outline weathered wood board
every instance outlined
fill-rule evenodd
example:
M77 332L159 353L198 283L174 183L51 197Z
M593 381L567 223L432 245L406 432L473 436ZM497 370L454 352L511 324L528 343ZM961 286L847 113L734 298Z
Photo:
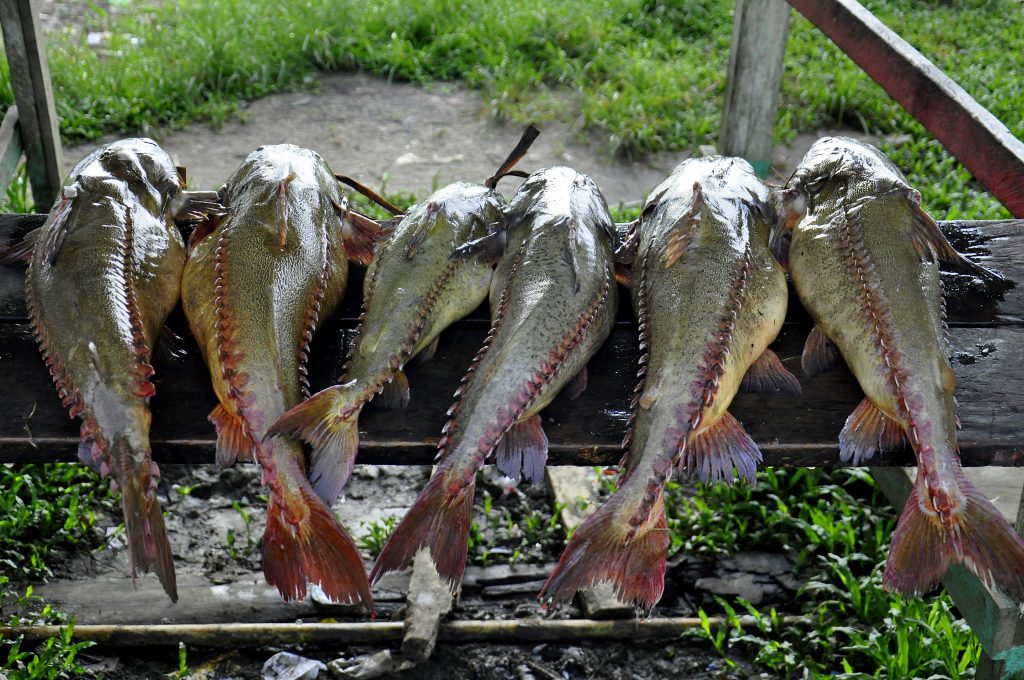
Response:
M954 273L947 275L951 354L960 405L962 457L966 465L1024 466L1024 321L1024 289L1012 283L1024 279L1024 221L945 225L954 244L1007 275L1011 287L1001 291ZM774 348L787 366L800 378L805 392L798 398L740 394L731 409L765 453L765 465L839 465L836 440L843 423L863 395L845 368L808 380L799 369L800 352L811 323L793 295L789 319ZM22 270L0 266L0 367L4 388L0 392L0 462L75 460L79 427L63 410L43 364L25 316ZM433 462L437 440L459 380L483 340L488 326L485 309L475 315L443 333L436 357L407 367L413 397L409 409L398 413L369 408L360 419L361 443L360 463L427 464ZM550 464L617 464L639 357L635 330L628 304L621 304L620 321L608 342L591 363L589 389L575 401L560 397L542 414L550 443ZM159 463L212 463L215 433L206 416L215 403L205 366L193 341L185 339L186 358L173 360L157 355L152 436L154 456ZM310 373L313 389L327 387L338 377L355 327L361 284L358 272L352 277L343 311L325 325L312 346ZM0 221L0 248L18 238L24 229ZM885 465L913 465L912 454L903 451L871 462ZM171 322L179 335L189 335L180 313Z

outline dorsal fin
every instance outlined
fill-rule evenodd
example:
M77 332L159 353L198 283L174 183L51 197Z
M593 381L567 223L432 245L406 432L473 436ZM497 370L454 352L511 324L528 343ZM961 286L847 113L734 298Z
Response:
M666 235L666 246L664 256L664 264L666 268L670 267L678 261L691 243L696 229L699 223L701 212L705 204L702 188L700 182L694 182L692 203L688 210L675 222Z
M295 180L297 176L295 172L289 169L289 171L286 175L279 183L276 191L277 197L277 211L278 225L279 247L283 249L286 245L288 224L287 219L287 210L288 206L287 197L287 190L291 182Z
M494 174L483 183L488 189L494 189L499 181L504 177L510 175L525 177L529 175L512 169L527 152L540 133L539 129L531 123L527 127L516 146L515 146L506 159Z
M72 184L63 188L60 202L51 214L52 221L49 228L44 230L43 249L43 256L49 265L54 265L67 233L73 202L79 193L76 185Z

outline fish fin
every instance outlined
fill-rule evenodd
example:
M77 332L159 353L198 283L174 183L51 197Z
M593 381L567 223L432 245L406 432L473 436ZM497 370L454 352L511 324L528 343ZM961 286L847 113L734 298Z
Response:
M619 263L615 263L614 268L616 282L628 288L632 288L632 267Z
M529 124L523 133L519 141L496 172L489 178L485 181L484 185L490 189L494 189L499 181L504 177L509 175L526 176L522 174L514 171L511 169L525 156L532 144L539 135L540 131L535 125Z
M955 265L959 269L987 280L1002 281L1004 277L968 259L954 249L939 228L937 223L921 206L921 195L917 190L909 189L902 192L911 208L914 217L909 236L919 256L928 261L937 260Z
M316 493L328 504L333 504L351 476L359 446L358 418L364 398L361 390L354 393L345 386L334 386L321 391L287 411L268 429L264 441L274 437L287 434L296 436L312 445L309 479Z
M956 514L952 527L943 526L934 510L925 507L921 500L922 494L928 494L919 474L893 536L883 579L884 589L910 595L917 595L928 591L937 585L951 563L962 563L983 581L998 588L1018 602L1024 601L1024 542L1001 512L967 479L962 470L958 469L955 474L964 499L964 507Z
M641 221L639 218L624 225L616 225L616 230L620 235L620 241L614 252L614 263L623 265L628 268L634 263L638 252L639 244L639 225Z
M517 480L521 478L531 483L542 481L548 451L548 441L543 429L540 415L535 415L526 419L515 422L499 441L494 450L494 464L503 475Z
M801 358L801 365L806 375L810 377L829 371L841 364L842 356L838 349L829 339L819 326L815 325L806 339Z
M135 469L127 461L117 479L122 495L122 507L131 568L133 579L138 571L147 572L152 568L168 596L174 603L178 599L172 549L169 542L160 506L156 496L158 467L148 459Z
M609 582L619 600L632 604L643 613L648 613L663 595L667 550L670 544L663 499L660 492L645 521L639 522L634 536L630 538L631 518L623 516L623 498L621 490L607 501L575 530L552 573L542 588L539 598L546 607L554 608L571 600L576 593L593 587L600 582Z
M428 206L428 212L432 207L434 211L431 218L422 220L416 227L416 229L408 241L405 254L406 261L412 260L415 255L427 236L436 224L436 203L430 203Z
M644 384L643 392L638 397L637 405L641 408L647 410L651 408L659 399L662 387L662 376L658 375L653 381L648 381L650 384Z
M899 423L885 414L869 398L864 398L847 419L839 436L840 460L845 463L852 461L852 465L857 466L870 459L877 451L891 451L902 447L905 442L904 432Z
M18 242L0 251L0 264L5 265L26 264L31 260L32 254L41 232L41 228L37 228L30 231Z
M477 256L482 262L495 266L504 254L507 241L506 232L503 228L499 228L483 237L468 242L454 249L449 258Z
M424 548L428 549L440 577L451 593L457 594L460 589L468 551L468 540L475 487L475 475L466 482L459 480L454 484L447 470L438 470L398 525L378 557L371 571L371 582L376 583L384 574L405 569L411 564L417 552Z
M440 335L437 335L430 344L421 351L417 356L418 363L421 364L430 360L435 355L439 345L440 339Z
M180 191L172 198L167 207L167 214L174 222L202 222L217 217L221 217L227 214L227 210L221 201L220 195L214 191Z
M571 381L567 384L562 393L570 400L574 400L581 396L586 389L588 384L588 368L585 364L584 366Z
M163 362L169 362L186 357L188 353L185 347L185 339L169 326L165 325L161 329L154 347L154 353L158 355Z
M701 212L705 203L700 182L694 182L692 203L689 208L669 229L666 236L666 243L663 262L666 268L673 266L682 256L690 246L701 218Z
M788 271L789 267L788 258L793 229L806 214L807 206L807 195L801 188L786 188L774 193L771 208L771 227L769 239L769 250L782 267Z
M74 200L78 194L78 189L74 183L63 188L60 203L50 212L50 219L49 228L41 235L43 239L41 243L45 260L50 266L54 265L67 233L70 223L70 217Z
M306 594L306 582L318 585L329 598L337 602L357 604L367 611L373 611L373 601L362 558L354 542L330 510L305 482L301 473L286 481L291 486L298 485L298 493L281 496L274 494L270 497L262 551L264 572L267 583L277 588L285 601L303 599Z
M734 481L733 469L735 468L739 478L754 482L757 465L763 459L760 450L739 422L726 410L716 423L690 437L681 453L679 464L681 474L684 470L699 478L703 482L724 480L730 483Z
M753 363L744 376L741 385L741 389L755 393L780 393L792 396L797 396L802 392L799 382L795 376L783 366L777 355L771 349L766 349L762 355Z
M335 207L339 212L342 228L342 239L347 257L352 261L365 266L369 264L373 258L375 242L382 232L382 224L354 210L346 210L343 214L337 205Z
M217 434L216 451L216 461L219 469L230 467L237 461L252 462L256 460L255 454L257 443L250 434L246 432L243 420L226 409L223 404L219 404L208 414L208 420L213 423Z
M393 375L391 381L383 383L382 391L374 401L374 405L387 410L398 410L407 408L410 400L410 391L408 379L403 370L397 370Z
M287 174L278 184L276 193L277 197L278 245L283 250L287 242L288 224L288 203L287 190L291 183L297 176L295 172L289 169Z

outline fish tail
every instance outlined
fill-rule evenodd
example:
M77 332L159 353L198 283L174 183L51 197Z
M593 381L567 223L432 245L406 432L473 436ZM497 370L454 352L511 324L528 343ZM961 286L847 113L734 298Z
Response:
M883 576L883 585L887 590L914 595L929 591L938 584L950 564L962 563L985 583L993 585L1017 601L1024 601L1024 542L1001 512L966 477L961 469L956 469L955 478L963 499L963 507L953 511L953 520L944 524L928 499L928 490L920 473L894 533L887 563Z
M358 418L364 398L360 397L362 390L354 390L344 386L334 386L321 391L287 411L268 429L265 439L286 434L297 436L312 446L312 452L309 478L316 492L325 503L332 505L351 476L359 445Z
M620 601L631 603L641 612L649 612L662 596L669 540L663 499L661 494L643 517L627 517L623 505L623 497L620 493L613 496L575 530L539 597L546 607L558 606L571 600L577 592L591 588L599 582L609 582Z
M317 584L333 601L358 604L369 612L373 610L373 602L362 558L351 537L320 498L316 495L300 470L281 481L282 491L270 495L262 555L265 578L269 584L277 587L285 601L303 599L306 594L306 582Z
M176 578L172 550L167 534L160 506L156 496L156 488L159 472L155 463L146 459L139 467L126 458L117 482L121 489L123 515L133 579L138 571L145 573L153 569L165 591L173 602L177 602Z
M439 471L430 481L401 521L378 557L371 572L371 581L375 583L386 573L402 570L411 564L417 552L428 548L439 575L454 595L460 588L468 551L468 539L475 486L475 476L470 476L468 483L459 478L455 483L448 471Z

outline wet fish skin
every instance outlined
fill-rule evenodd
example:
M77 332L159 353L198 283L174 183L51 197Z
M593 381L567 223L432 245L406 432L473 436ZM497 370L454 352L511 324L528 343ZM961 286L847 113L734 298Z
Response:
M920 197L901 173L877 148L840 136L820 140L811 147L781 198L784 212L777 228L776 244L791 238L787 256L796 292L817 324L804 352L804 365L820 371L831 363L825 356L834 345L858 380L867 397L848 419L840 436L841 459L859 464L881 450L899 447L906 437L915 452L919 467L917 478L893 537L882 585L903 594L919 594L936 586L949 565L962 562L984 580L993 583L1018 600L1024 600L1024 543L994 506L965 477L959 461L954 408L954 376L947 359L942 290L937 261L943 259L995 276L955 254L931 218L920 208Z
M539 479L546 459L547 442L536 414L582 371L590 357L603 343L613 327L617 298L612 257L614 229L603 198L591 179L569 168L557 167L536 172L525 181L511 202L502 236L506 247L491 285L492 329L459 388L439 445L439 462L435 474L389 540L373 568L371 579L406 567L419 549L428 549L440 575L453 592L458 591L464 569L476 473L493 453L499 469L508 476Z
M734 158L714 157L684 160L650 195L638 224L638 243L630 290L640 329L641 381L635 394L619 490L575 531L540 596L547 605L559 605L601 581L610 582L619 598L648 613L662 595L668 544L663 489L676 467L705 481L734 480L733 469L750 482L762 457L758 448L727 409L752 365L763 364L761 387L798 394L799 385L767 347L779 333L786 315L788 292L784 272L769 252L769 192L746 161Z
M308 483L303 444L290 436L263 442L268 426L308 394L305 365L310 341L320 321L335 310L345 291L348 268L342 221L345 213L346 198L326 163L317 153L292 145L268 145L251 152L220 191L229 214L202 229L193 243L183 282L183 306L191 328L207 361L219 404L209 416L218 432L217 461L223 467L239 458L258 461L263 469L263 483L269 491L268 520L263 542L264 574L286 600L304 598L307 581L318 584L333 599L373 608L364 566L352 539Z
M185 257L184 243L174 223L174 206L185 206L183 184L170 157L151 139L131 138L100 146L73 168L43 227L36 234L26 277L26 295L33 326L57 389L72 416L83 419L79 459L112 478L120 488L132 574L153 568L172 602L178 599L172 554L156 494L159 470L151 458L149 398L153 395L151 356L155 339L178 300Z
M482 238L501 218L504 201L492 188L460 181L444 187L410 210L387 239L378 244L364 281L364 307L357 338L340 382L291 409L268 431L272 434L293 433L314 445L311 478L319 493L329 501L337 497L350 476L358 450L358 416L365 404L382 392L381 400L389 407L404 407L409 399L408 382L402 370L407 362L421 353L432 353L432 346L443 330L478 307L487 295L493 272L492 265L477 256L452 255L455 250L469 241Z

